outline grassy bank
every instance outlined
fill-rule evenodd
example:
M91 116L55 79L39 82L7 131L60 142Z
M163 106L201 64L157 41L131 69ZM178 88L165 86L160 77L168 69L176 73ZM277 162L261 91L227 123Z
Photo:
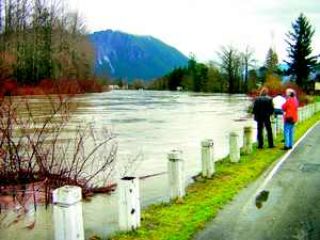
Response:
M216 173L213 179L207 180L200 180L194 183L187 188L187 194L183 201L150 206L142 211L142 226L137 231L129 233L121 233L109 238L116 240L143 239L165 239L176 240L190 239L195 233L203 228L208 221L215 217L218 211L234 198L237 193L260 176L270 165L282 156L285 152L280 149L284 146L281 142L282 136L278 136L275 142L277 147L272 149L257 150L255 146L253 152L250 156L241 156L241 161L237 164L231 164L226 161L221 162L216 165ZM302 136L310 127L320 119L320 112L308 120L297 125L295 129L295 136L296 140ZM95 237L91 239L100 239Z

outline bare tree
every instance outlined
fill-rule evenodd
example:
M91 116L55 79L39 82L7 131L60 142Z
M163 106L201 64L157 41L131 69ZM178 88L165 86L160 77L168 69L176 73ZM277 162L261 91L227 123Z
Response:
M0 35L3 31L3 12L4 4L4 0L0 0Z
M241 58L239 53L234 47L230 46L226 47L222 47L220 52L218 54L220 58L220 66L222 70L223 74L224 73L228 83L228 92L231 93L235 93L240 91L241 68Z
M36 105L23 97L18 100L9 98L2 101L0 111L0 170L1 186L24 184L42 180L45 184L44 190L47 204L49 203L51 190L58 187L68 184L81 186L84 194L99 192L110 190L111 185L111 177L116 158L117 146L112 133L106 129L96 129L90 125L80 125L71 131L68 122L71 105L70 99L58 96L54 98L42 99L42 108L44 108L44 102L47 101L45 112L40 112ZM0 188L0 194L4 192L6 188Z
M3 32L0 33L3 41L6 53L15 57L15 61L13 67L13 76L19 83L26 84L36 84L45 79L88 79L92 77L93 51L85 34L84 25L77 13L70 13L66 11L63 2L58 0L54 1L42 0L6 0Z
M248 46L247 46L244 52L241 53L241 57L243 70L243 87L244 85L243 91L246 92L248 91L249 73L249 68L254 66L255 62L254 55L254 50Z

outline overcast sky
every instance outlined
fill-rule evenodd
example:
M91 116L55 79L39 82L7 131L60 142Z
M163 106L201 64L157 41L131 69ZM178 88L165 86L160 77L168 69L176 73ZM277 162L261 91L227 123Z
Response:
M109 29L122 31L138 35L151 35L178 49L187 55L194 53L199 61L216 60L218 51L223 46L232 45L241 50L248 45L254 49L256 58L259 62L263 62L269 47L274 46L281 61L286 58L286 50L285 35L291 28L291 23L303 12L307 17L316 31L313 40L313 48L316 54L320 54L320 0L69 0L71 6L79 10L84 19L89 32Z

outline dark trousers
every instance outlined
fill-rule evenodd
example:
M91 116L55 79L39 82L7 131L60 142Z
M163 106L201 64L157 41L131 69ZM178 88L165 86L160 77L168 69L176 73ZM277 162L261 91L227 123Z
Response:
M263 136L263 127L265 127L267 131L268 141L269 148L274 146L273 139L272 129L270 119L264 119L266 120L258 121L257 122L258 131L257 129L258 146L260 148L264 147L263 146L264 137Z

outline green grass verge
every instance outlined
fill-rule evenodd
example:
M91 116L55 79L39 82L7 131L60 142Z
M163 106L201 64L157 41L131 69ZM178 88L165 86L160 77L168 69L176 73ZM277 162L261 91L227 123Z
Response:
M253 154L241 156L241 161L237 164L232 164L225 161L216 164L216 175L211 179L198 181L190 185L187 189L187 194L182 202L172 202L164 204L152 205L142 211L142 226L137 231L128 233L120 233L108 238L115 240L147 239L172 240L179 240L190 239L195 233L203 228L205 224L216 216L217 212L235 197L237 193L259 177L270 165L282 156L285 152L280 149L284 146L280 141L283 136L278 136L275 142L277 147L273 149L258 150L254 146ZM320 112L308 120L297 125L295 129L295 140L299 139L310 127L320 119ZM91 239L101 239L96 236Z

